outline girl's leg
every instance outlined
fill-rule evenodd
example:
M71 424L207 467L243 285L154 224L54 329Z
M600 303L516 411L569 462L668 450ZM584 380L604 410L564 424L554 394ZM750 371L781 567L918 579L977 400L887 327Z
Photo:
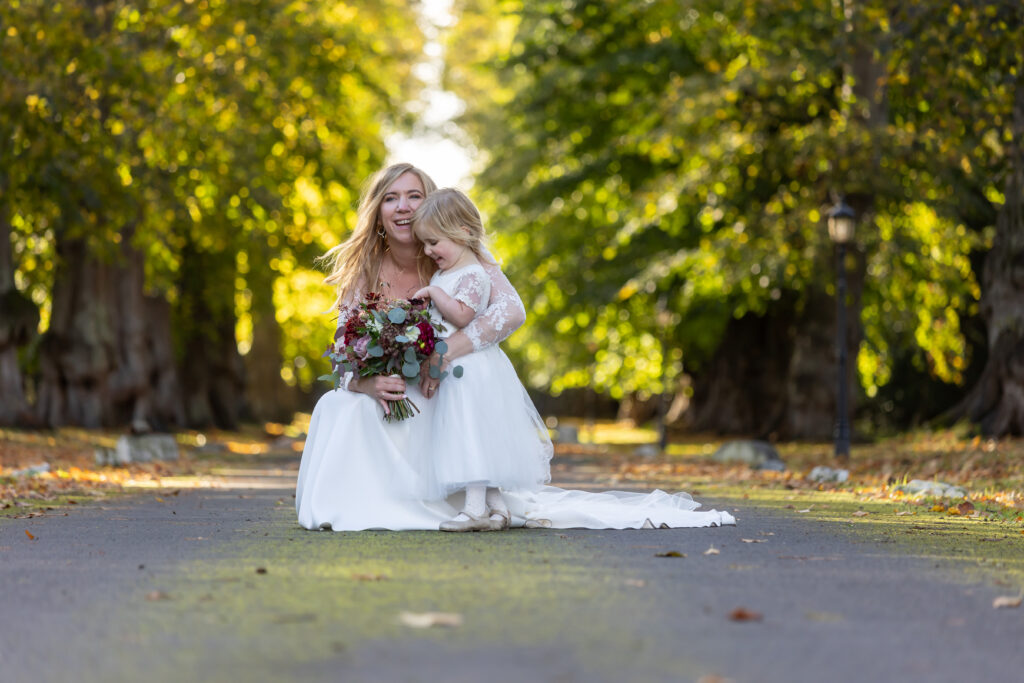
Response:
M489 487L486 491L485 501L489 512L489 520L492 530L503 530L508 528L510 523L510 513L506 503L499 489L495 487Z
M451 520L441 523L440 530L445 531L481 531L490 530L491 524L487 518L486 489L485 484L471 484L466 487L464 509Z

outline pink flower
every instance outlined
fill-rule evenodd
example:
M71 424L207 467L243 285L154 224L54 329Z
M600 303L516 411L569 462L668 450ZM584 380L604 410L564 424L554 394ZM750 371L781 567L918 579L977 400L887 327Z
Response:
M353 345L353 350L357 357L363 360L367 359L367 353L371 340L369 336L363 336L356 340Z

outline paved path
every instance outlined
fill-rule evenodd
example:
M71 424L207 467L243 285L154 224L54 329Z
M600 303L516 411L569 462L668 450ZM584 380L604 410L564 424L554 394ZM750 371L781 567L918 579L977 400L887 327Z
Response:
M181 491L120 498L71 508L68 515L0 522L0 679L6 683L74 681L516 681L589 682L734 680L738 682L1019 680L1024 664L1024 610L992 610L992 599L1008 590L966 575L947 559L912 557L884 539L867 538L840 525L725 503L740 519L736 528L633 531L514 531L498 534L305 532L296 526L290 488ZM419 629L401 624L400 613L458 613L462 626ZM761 621L735 621L729 617L738 608L763 615ZM658 557L673 550L687 557Z

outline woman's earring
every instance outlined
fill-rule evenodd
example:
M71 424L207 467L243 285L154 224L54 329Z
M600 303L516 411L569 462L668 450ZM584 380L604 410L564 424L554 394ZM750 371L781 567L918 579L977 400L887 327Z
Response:
M376 231L379 237L386 240L386 233L383 228L382 224L378 224L377 229Z

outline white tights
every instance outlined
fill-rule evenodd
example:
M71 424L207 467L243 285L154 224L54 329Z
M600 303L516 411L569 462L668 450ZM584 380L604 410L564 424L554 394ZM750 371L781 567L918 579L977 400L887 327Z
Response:
M462 511L471 517L483 517L489 510L492 517L499 518L507 517L509 513L507 506L499 489L495 487L487 487L484 483L467 485L465 495L465 503Z

